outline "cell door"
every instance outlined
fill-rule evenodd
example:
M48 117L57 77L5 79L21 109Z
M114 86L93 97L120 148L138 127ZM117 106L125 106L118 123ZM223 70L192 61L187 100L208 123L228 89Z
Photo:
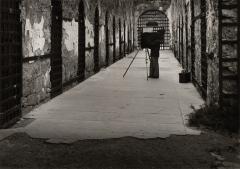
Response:
M123 46L124 44L123 49L123 55L125 58L126 52L126 24L124 20L124 39L123 37L124 41L123 39Z
M110 49L109 38L109 29L108 25L109 27L108 22L109 22L108 18L109 20L108 16L109 18L108 14L109 16L108 12L106 12L105 19L105 34L106 38L105 36L106 40L106 45L105 43L106 47L106 66L110 65L109 64L109 53Z
M21 114L21 107L22 85L22 25L20 21L20 11L19 7L20 3L20 0L1 0L0 3L0 128L5 128L14 123L20 118Z
M191 73L192 81L194 82L196 77L195 62L196 62L195 49L196 44L195 43L195 23L194 19L195 15L194 0L192 0L190 1L191 5Z
M202 86L203 94L202 94L204 99L206 99L207 95L208 81L208 67L206 51L206 46L207 42L206 37L207 26L206 19L206 0L201 0L201 72Z
M79 44L78 48L79 52L78 50L79 55L78 60L78 72L79 80L82 81L85 79L85 49L86 51L85 46L86 41L85 32L85 13L84 4L82 0L81 0L79 4L79 33L78 42L79 40L78 46Z
M98 7L96 7L95 14L94 30L94 72L96 73L98 72L100 68L99 67L99 11Z
M113 20L113 62L116 62L116 20L114 15Z
M122 33L122 28L121 23L121 19L119 19L119 59L122 58L122 35L121 37Z
M62 7L61 0L52 0L52 21L51 40L51 70L50 77L52 89L51 90L51 96L52 98L62 93L62 49Z

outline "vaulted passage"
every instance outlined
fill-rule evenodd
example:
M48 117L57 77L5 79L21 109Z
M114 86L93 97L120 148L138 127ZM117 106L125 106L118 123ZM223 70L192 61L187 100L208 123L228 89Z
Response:
M165 32L164 38L164 42L165 43L161 44L160 49L169 49L170 47L170 40L169 21L167 17L163 12L156 10L145 11L139 18L138 21L138 44L140 47L141 41L141 34L144 32L156 32L160 30L164 30Z
M23 168L80 169L128 169L132 168L147 169L196 169L226 169L230 168L239 169L239 140L238 136L240 123L240 0L0 0L0 168L7 169Z

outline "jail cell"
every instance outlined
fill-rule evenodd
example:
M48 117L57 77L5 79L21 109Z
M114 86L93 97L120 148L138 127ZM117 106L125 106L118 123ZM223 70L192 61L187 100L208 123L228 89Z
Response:
M201 12L201 72L202 86L203 94L202 94L204 99L208 98L207 97L208 80L208 66L206 50L207 50L207 40L206 33L207 29L206 14L206 0L201 0L201 6L200 4Z
M20 118L21 114L21 107L22 85L22 26L20 20L20 11L19 7L20 3L20 0L2 0L0 3L0 128L5 128L14 123Z
M79 40L78 46L79 44L78 48L79 52L78 50L79 55L78 60L78 72L79 80L81 81L85 79L85 50L86 52L85 47L86 38L85 31L85 13L84 4L82 0L81 0L79 4L79 27L78 42Z
M52 89L51 90L51 96L52 98L62 93L63 88L62 81L63 77L62 72L62 55L61 51L62 47L62 4L60 0L53 0L51 1L52 5L52 18L51 37L51 70L50 77Z
M116 20L114 15L113 20L113 62L116 62Z
M122 28L121 19L119 19L119 58L118 59L122 58Z
M156 10L150 10L145 12L139 17L138 22L138 46L141 46L141 34L144 32L156 32L163 29L165 30L164 41L164 42L160 47L161 50L168 49L170 48L170 34L169 25L169 21L167 17L163 12Z
M94 27L94 72L96 73L100 70L99 65L99 11L98 7L96 7L95 12Z
M105 43L106 47L106 66L109 66L109 56L110 54L109 55L110 50L109 39L109 24L108 26L109 21L109 17L108 14L109 16L108 10L105 15L105 33L106 45Z

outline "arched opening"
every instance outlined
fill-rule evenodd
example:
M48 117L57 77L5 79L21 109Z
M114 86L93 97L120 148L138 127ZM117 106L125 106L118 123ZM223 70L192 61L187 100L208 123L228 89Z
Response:
M63 89L62 82L62 57L62 11L62 5L61 0L53 0L51 1L52 5L52 18L51 37L51 70L50 77L52 90L51 88L51 96L52 98L62 93L62 87Z
M19 119L21 115L21 108L22 86L22 63L23 65L22 58L22 25L20 21L20 14L21 12L19 8L19 2L21 1L15 0L8 1L2 0L4 1L0 1L0 17L1 15L0 24L0 47L1 45L0 52L0 128L5 128L11 125Z
M85 44L86 40L85 33L85 13L84 4L82 0L81 0L79 4L79 27L78 32L79 30L78 37L78 42L79 40L78 46L79 44L78 49L79 56L78 61L78 72L79 80L81 81L85 79Z
M106 46L106 66L110 65L109 64L109 52L110 48L109 43L109 26L108 28L109 24L108 26L109 19L109 15L108 10L105 15L105 32Z
M116 20L114 15L113 20L113 62L116 62Z
M99 69L99 11L98 7L96 7L95 12L94 27L94 71L95 73L99 71L100 67Z
M165 30L164 41L164 42L165 43L161 44L160 49L169 49L170 47L170 34L169 25L169 21L166 15L166 14L161 11L157 10L150 10L145 12L139 17L138 22L138 46L140 46L141 42L141 34L144 32L156 32L163 29Z

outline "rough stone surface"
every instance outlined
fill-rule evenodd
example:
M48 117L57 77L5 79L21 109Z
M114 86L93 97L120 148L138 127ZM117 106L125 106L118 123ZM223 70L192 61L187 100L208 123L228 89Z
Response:
M30 57L35 56L44 55L49 53L51 49L51 40L50 35L51 29L50 24L51 26L51 5L50 0L26 0L22 1L21 9L22 13L21 19L23 23L23 53L24 57Z
M50 60L46 60L42 61L38 61L30 63L24 63L23 68L23 96L22 100L23 106L24 108L36 106L37 105L50 97L51 84L50 81Z
M170 19L171 24L172 40L172 47L175 52L176 57L177 57L185 70L191 71L191 67L195 66L195 79L199 87L201 88L203 79L202 78L202 73L201 69L202 65L202 56L207 55L207 62L208 66L207 81L208 86L207 91L207 98L206 100L208 105L218 104L219 100L219 35L219 26L218 1L206 1L206 41L206 52L202 54L201 47L202 47L201 40L201 21L200 17L201 11L201 1L199 0L189 1L191 0L186 0L184 1L172 1L170 7L168 11L168 15ZM179 21L180 23L180 29L183 25L184 28L188 27L188 41L191 42L191 32L192 26L195 28L194 35L195 44L189 43L190 47L194 47L194 56L192 56L190 50L186 56L186 51L189 47L186 43L186 32L183 32L184 39L183 43L184 53L183 57L184 63L181 58L182 54L181 44L178 39L182 37L179 33ZM237 36L237 27L223 27L223 31L222 35L224 40L236 40ZM223 45L223 58L236 58L237 52L237 45ZM223 10L223 15L228 18L222 21L228 23L237 22L237 10ZM224 66L228 67L228 70L224 70L224 74L237 74L237 65L235 64L228 63L223 65ZM237 86L236 82L230 81L224 83L224 90L227 91L236 92ZM236 4L237 0L232 0L228 1L222 2L226 5ZM191 11L192 13L191 5L194 1L194 18L191 17ZM195 19L194 25L190 24L186 22L186 17L190 23ZM186 62L188 60L189 65L186 69ZM194 57L195 59L194 66L193 64L192 59ZM183 18L183 24L181 26L182 20Z

